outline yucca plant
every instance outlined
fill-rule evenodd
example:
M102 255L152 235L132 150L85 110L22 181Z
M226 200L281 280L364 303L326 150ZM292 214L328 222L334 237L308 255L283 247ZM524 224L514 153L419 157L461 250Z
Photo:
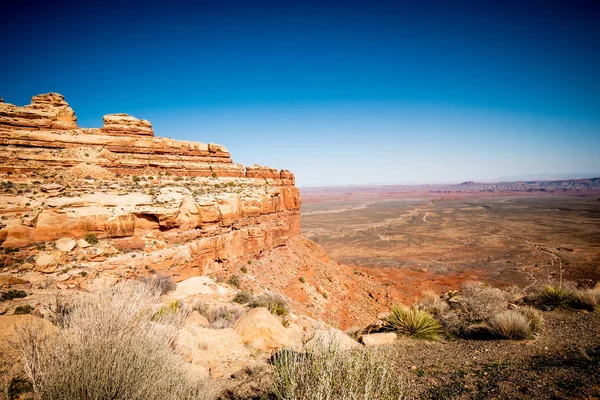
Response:
M575 299L573 293L569 290L563 288L550 285L545 285L540 291L537 296L537 302L539 307L543 309L554 310L570 310Z
M440 322L429 312L401 305L392 307L390 315L384 321L384 325L387 330L394 331L400 334L419 339L436 340L443 332Z

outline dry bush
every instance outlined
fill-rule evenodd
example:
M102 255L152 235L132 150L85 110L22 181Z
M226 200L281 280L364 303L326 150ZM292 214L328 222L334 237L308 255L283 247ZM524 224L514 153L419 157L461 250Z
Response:
M348 400L371 399L377 400L404 399L409 397L407 380L403 377L391 366L386 354L379 351L367 349L353 350L344 350L337 344L332 342L328 344L322 344L312 347L310 351L301 353L286 349L279 352L272 358L274 369L274 393L277 398L283 400Z
M421 310L426 311L434 315L439 316L445 313L449 309L449 305L446 301L441 299L439 295L432 291L426 291L422 293L422 297L415 304L414 308Z
M443 332L440 322L435 317L428 312L404 306L392 307L390 315L384 321L384 326L386 330L391 330L403 335L405 335L419 339L436 340Z
M142 277L140 280L151 287L157 292L161 295L169 292L175 290L176 286L175 282L174 282L170 276L159 274L157 274L151 277Z
M210 324L210 327L214 329L223 329L231 327L245 312L242 307L231 305L211 306L203 302L198 302L193 308L193 310L197 311L202 315L207 318Z
M506 310L508 306L505 294L502 290L485 285L480 282L472 282L464 285L460 291L461 305L467 315L469 322L477 322L484 321L490 318L494 315Z
M268 292L265 292L253 298L247 305L252 308L264 307L268 309L271 314L283 317L287 316L289 314L289 310L288 301L281 295Z
M183 361L173 351L171 346L176 336L177 325L182 319L170 314L162 318L156 318L155 311L158 307L158 294L151 286L138 282L126 282L98 294L91 294L75 303L63 320L64 328L54 335L43 337L31 330L20 331L20 339L15 345L25 361L25 370L41 400L66 399L204 399L213 398L212 392L203 381L192 377Z

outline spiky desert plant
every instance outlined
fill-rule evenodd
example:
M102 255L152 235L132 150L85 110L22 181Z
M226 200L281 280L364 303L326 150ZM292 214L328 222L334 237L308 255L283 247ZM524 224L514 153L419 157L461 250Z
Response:
M556 310L571 310L574 297L573 293L569 290L563 288L550 285L546 285L537 293L537 305L543 309Z
M400 305L392 307L390 315L385 318L384 323L385 329L398 332L400 334L419 339L436 340L443 332L441 325L437 319L433 315L426 311L421 310Z

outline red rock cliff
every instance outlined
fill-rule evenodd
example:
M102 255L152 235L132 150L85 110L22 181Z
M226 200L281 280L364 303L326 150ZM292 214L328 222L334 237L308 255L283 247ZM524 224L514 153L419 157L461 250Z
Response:
M203 274L225 268L233 260L244 260L281 245L300 232L300 198L292 173L259 166L245 167L233 162L228 151L222 145L179 141L155 136L151 123L125 114L106 115L101 129L78 128L74 113L61 94L50 93L33 97L32 104L22 107L0 102L0 174L2 181L0 196L0 242L4 248L23 249L31 254L27 261L4 256L2 263L15 270L31 268L50 275L60 268L78 265L98 269L146 268L167 269L180 277ZM62 238L81 239L93 234L101 240L101 246L88 246L82 242L69 252L55 248L54 241ZM123 250L144 249L143 259L133 261Z

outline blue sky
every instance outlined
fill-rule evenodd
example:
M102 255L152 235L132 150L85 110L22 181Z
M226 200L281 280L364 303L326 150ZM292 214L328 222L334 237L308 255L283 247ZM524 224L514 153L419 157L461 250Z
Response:
M493 180L510 175L600 173L600 3L596 1L427 1L411 2L355 1L333 2L293 1L151 2L26 2L7 0L0 15L3 41L0 69L0 96L12 104L27 104L33 94L54 91L64 94L79 118L79 126L98 127L105 113L123 112L152 121L157 136L224 144L231 152L235 162L257 163L293 170L300 186L421 182L458 182L468 180Z

